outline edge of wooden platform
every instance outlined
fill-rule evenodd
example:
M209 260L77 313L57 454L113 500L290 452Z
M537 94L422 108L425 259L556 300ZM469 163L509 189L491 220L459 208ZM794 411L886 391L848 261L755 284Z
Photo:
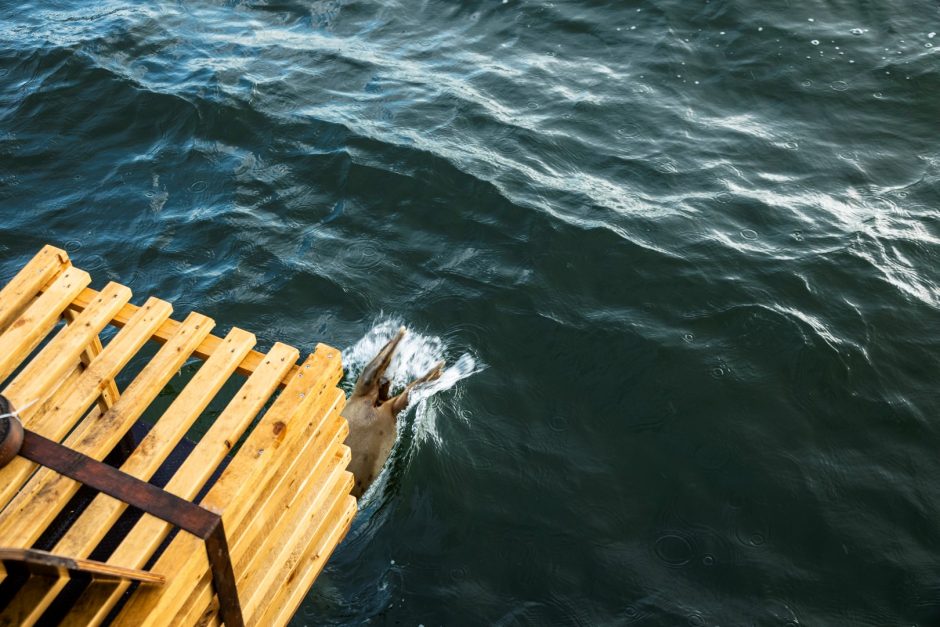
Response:
M265 556L280 564L277 574L266 573L256 561L238 562L247 572L242 583L251 582L244 609L254 618L287 620L348 530L358 502L349 493L353 477L346 469L351 451L343 444L349 427L340 413L346 396L337 385L342 373L340 351L320 343L304 363L296 363L299 352L268 379L269 390L279 388L290 396L279 397L274 406L285 405L280 413L265 412L260 421L282 417L271 424L271 433L261 437L262 447L255 451L245 448L235 456L252 455L251 465L261 465L254 482L278 494L272 526L290 540L284 547L266 535L266 520L255 521L251 506L203 502L205 508L235 516L242 522L227 530L236 556L259 542ZM2 291L9 296L5 308L0 302L0 333L23 327L22 321L39 320L32 336L16 330L17 351L9 351L8 368L35 348L61 318L80 320L81 326L67 327L44 350L47 359L67 345L69 355L83 349L81 340L93 334L102 355L109 355L108 368L120 370L125 364L125 353L152 339L162 346L160 352L178 350L176 336L188 331L190 322L171 319L172 305L154 298L140 306L129 303L131 288L112 282L99 291L89 287L90 275L72 264L67 252L47 244ZM187 343L184 359L195 357L210 364L227 357L226 376L201 392L192 410L214 395L231 373L247 377L264 371L267 356L246 346L236 354L223 339L210 333L212 321L207 318L208 327ZM74 379L83 382L81 404L85 405L104 356L96 356L86 371L79 364ZM268 458L284 458L292 482L281 485L281 480L269 476L275 471L265 468ZM97 339L99 330L109 324L121 330L103 351ZM203 592L213 595L210 585L195 590L196 607L202 607ZM107 405L86 419L93 420L116 409ZM304 455L311 446L322 446L322 452L308 460ZM307 373L316 360L322 362L323 374ZM302 471L304 462L320 473L308 478ZM146 339L137 338L145 332L137 322L147 317ZM317 523L310 528L291 525L300 520ZM113 381L111 369L102 375L102 384ZM106 296L124 300L101 307ZM283 575L288 583L280 590L275 583ZM101 440L105 449L111 447L113 437ZM0 582L7 574L0 563ZM223 479L234 469L231 465L222 474ZM45 307L47 301L54 301L55 307ZM87 435L81 429L74 438ZM232 331L249 334L233 326ZM156 563L161 564L169 549ZM290 455L299 455L301 464ZM316 487L309 495L299 495Z

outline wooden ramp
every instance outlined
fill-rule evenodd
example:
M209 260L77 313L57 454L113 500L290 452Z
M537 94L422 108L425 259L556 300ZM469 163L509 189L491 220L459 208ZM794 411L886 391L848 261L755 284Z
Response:
M106 459L131 476L147 481L157 473L170 476L164 490L192 502L221 515L244 622L249 625L284 625L290 619L335 547L343 538L356 511L352 475L345 470L351 453L343 443L349 427L340 414L346 398L336 386L342 373L340 352L322 344L301 362L296 348L277 343L265 354L254 351L255 336L235 327L222 338L211 334L215 321L195 312L175 322L170 304L152 297L138 307L130 303L131 289L111 282L99 292L89 288L89 274L72 266L65 251L46 245L0 292L0 392L13 403L25 428L97 460ZM27 571L0 560L0 624L123 625L166 625L219 624L219 607L204 541L147 513L129 523L125 502L83 489L77 482L18 455L0 469L0 546L10 555L26 555L22 549L42 549L81 563L90 557L118 570L147 570L165 583L138 583L128 578L98 577L60 567L52 573ZM188 445L184 436L225 385L227 403L199 439ZM182 390L167 390L167 384L194 357L203 361ZM147 414L153 425L137 442L131 435L142 430L136 421L159 399ZM119 391L114 379L130 365L127 386ZM109 324L118 328L103 346L100 335ZM177 460L168 471L164 462L172 455ZM155 348L141 351L153 339Z

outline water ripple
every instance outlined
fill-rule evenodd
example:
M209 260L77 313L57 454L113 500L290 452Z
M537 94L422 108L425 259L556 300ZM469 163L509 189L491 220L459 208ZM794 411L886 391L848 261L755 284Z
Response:
M294 623L521 624L928 624L936 592L930 567L940 495L932 483L940 437L936 404L940 154L936 134L939 42L933 4L906 0L887 8L854 3L679 2L639 3L252 1L163 4L26 0L0 6L0 276L9 277L43 242L61 245L98 280L114 279L173 300L177 313L193 309L309 350L318 340L345 347L351 374L399 319L420 330L410 357L421 367L444 354L452 365L447 386L408 413L383 498L370 500Z

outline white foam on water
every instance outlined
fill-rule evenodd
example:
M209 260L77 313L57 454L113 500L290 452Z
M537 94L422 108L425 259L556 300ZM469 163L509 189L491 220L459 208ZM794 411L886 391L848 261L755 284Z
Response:
M443 360L446 366L438 379L417 387L412 391L409 406L399 417L399 440L404 428L410 428L416 445L430 443L440 447L441 439L437 426L437 420L440 414L431 398L435 395L453 388L460 381L484 369L485 365L469 352L463 352L454 357L453 352L440 337L422 333L410 328L400 319L392 317L380 317L369 331L352 346L343 351L342 357L348 384L353 385L364 368L403 325L407 331L397 348L385 375L391 382L390 394L397 394L410 382L426 373ZM464 412L450 412L465 418Z
M458 416L468 422L467 414L456 407L446 407L443 403L456 403L459 398L460 387L445 400L433 398L439 393L454 388L458 382L484 369L485 365L469 352L464 352L455 357L442 338L418 332L410 328L400 318L380 316L370 330L355 344L343 351L342 358L346 374L344 386L350 392L364 367L374 358L385 344L404 326L406 331L384 376L391 382L390 394L394 395L402 390L407 384L426 373L442 361L446 363L439 378L415 388L411 393L409 405L398 417L397 435L391 458L402 457L406 463L418 447L428 444L440 448L443 442L437 426L439 417L443 414ZM391 463L387 463L379 475L360 500L360 510L370 510L370 515L362 518L375 523L371 514L380 504L382 499L375 496L385 494ZM409 434L411 441L406 451L400 451L404 434Z

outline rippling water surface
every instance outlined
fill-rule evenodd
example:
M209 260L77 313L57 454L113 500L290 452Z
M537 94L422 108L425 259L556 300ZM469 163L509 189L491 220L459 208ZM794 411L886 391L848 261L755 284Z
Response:
M0 276L4 281L45 242L59 244L102 283L111 278L173 301L178 316L192 309L308 350L321 340L346 349L391 321L406 323L452 362L466 355L476 371L408 413L390 470L295 618L293 624L698 625L931 625L940 620L940 49L940 9L935 1L691 0L544 2L343 1L169 2L9 1L0 8Z

